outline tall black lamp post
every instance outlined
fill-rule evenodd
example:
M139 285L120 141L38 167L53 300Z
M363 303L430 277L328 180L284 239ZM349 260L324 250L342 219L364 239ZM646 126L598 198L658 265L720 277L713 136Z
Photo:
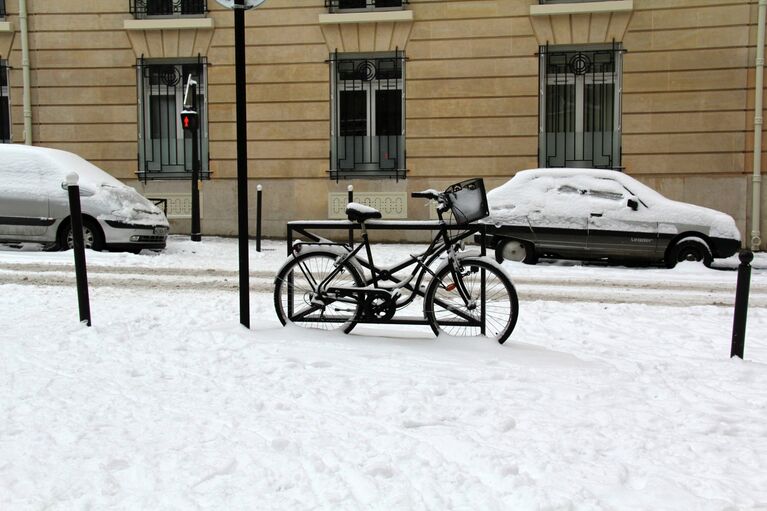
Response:
M237 157L238 225L239 257L240 322L246 328L250 328L249 285L248 231L247 158L247 123L246 100L245 49L245 34L244 11L257 7L266 0L216 0L220 5L234 10L235 53L236 111Z

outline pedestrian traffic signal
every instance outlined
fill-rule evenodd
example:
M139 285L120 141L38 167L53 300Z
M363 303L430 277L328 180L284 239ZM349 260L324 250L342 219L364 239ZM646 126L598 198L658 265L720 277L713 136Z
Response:
M190 110L185 110L181 112L181 122L183 130L197 130L199 124L198 117L198 112Z

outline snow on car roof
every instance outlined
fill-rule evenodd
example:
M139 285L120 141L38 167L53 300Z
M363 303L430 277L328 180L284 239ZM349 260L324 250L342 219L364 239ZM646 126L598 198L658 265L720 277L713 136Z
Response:
M734 220L730 216L718 211L692 204L671 200L626 174L615 170L571 168L540 168L520 171L512 179L487 193L490 215L483 223L497 224L528 225L529 216L541 217L537 220L539 226L574 228L583 229L590 212L607 213L601 222L606 223L611 219L615 221L612 227L616 229L625 229L624 221L666 222L701 226L708 235L727 238L740 239L740 235ZM645 207L635 212L627 207L627 200L636 196Z
M75 172L79 175L81 185L89 185L97 187L101 185L108 185L118 187L127 186L115 178L81 157L73 153L57 149L19 144L0 145L0 161L3 167L35 168L44 173L54 175L63 179L69 172ZM6 179L12 179L9 175Z

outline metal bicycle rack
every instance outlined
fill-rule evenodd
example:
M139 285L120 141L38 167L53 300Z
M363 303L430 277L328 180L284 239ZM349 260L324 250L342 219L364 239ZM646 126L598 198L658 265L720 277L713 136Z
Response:
M292 221L287 223L287 256L291 257L294 241L304 238L313 243L338 243L312 232L319 230L326 231L330 230L343 232L351 243L352 237L351 232L362 229L360 224L345 220L329 220L327 221ZM380 230L438 231L440 226L438 221L400 221L372 220L364 223L367 231ZM373 282L370 272L375 271L378 279L393 282L402 282L393 275L415 263L409 259L389 268L375 268L365 259L357 258L366 273L363 277L367 286ZM485 243L486 229L485 224L448 224L446 228L450 231L463 231L462 239L467 239L476 233L481 236L480 252L482 256L486 255ZM357 323L364 324L371 324L430 325L424 316L407 316L399 317L395 316L384 321L363 316ZM482 312L480 321L473 323L472 318L465 318L468 323L459 322L455 324L470 326L480 326L483 333L485 329L485 294L483 291L481 307ZM404 287L423 299L426 289L415 289L409 284ZM385 270L387 279L381 278Z

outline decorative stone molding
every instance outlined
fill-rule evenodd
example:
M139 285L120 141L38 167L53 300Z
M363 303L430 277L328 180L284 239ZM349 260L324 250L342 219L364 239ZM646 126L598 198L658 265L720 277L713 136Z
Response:
M614 41L622 41L628 27L634 9L633 0L612 0L612 1L535 5L530 5L530 20L539 45L552 44L571 44L608 43Z
M369 12L332 14L320 14L319 23L329 52L372 52L402 50L406 48L410 35L413 23L413 12L409 10L401 11Z
M146 58L172 58L193 57L198 55L207 55L212 39L214 31L214 22L212 18L171 18L167 19L125 20L124 25L136 57L144 56Z
M15 31L14 30L12 23L7 21L0 21L0 33L11 32Z

